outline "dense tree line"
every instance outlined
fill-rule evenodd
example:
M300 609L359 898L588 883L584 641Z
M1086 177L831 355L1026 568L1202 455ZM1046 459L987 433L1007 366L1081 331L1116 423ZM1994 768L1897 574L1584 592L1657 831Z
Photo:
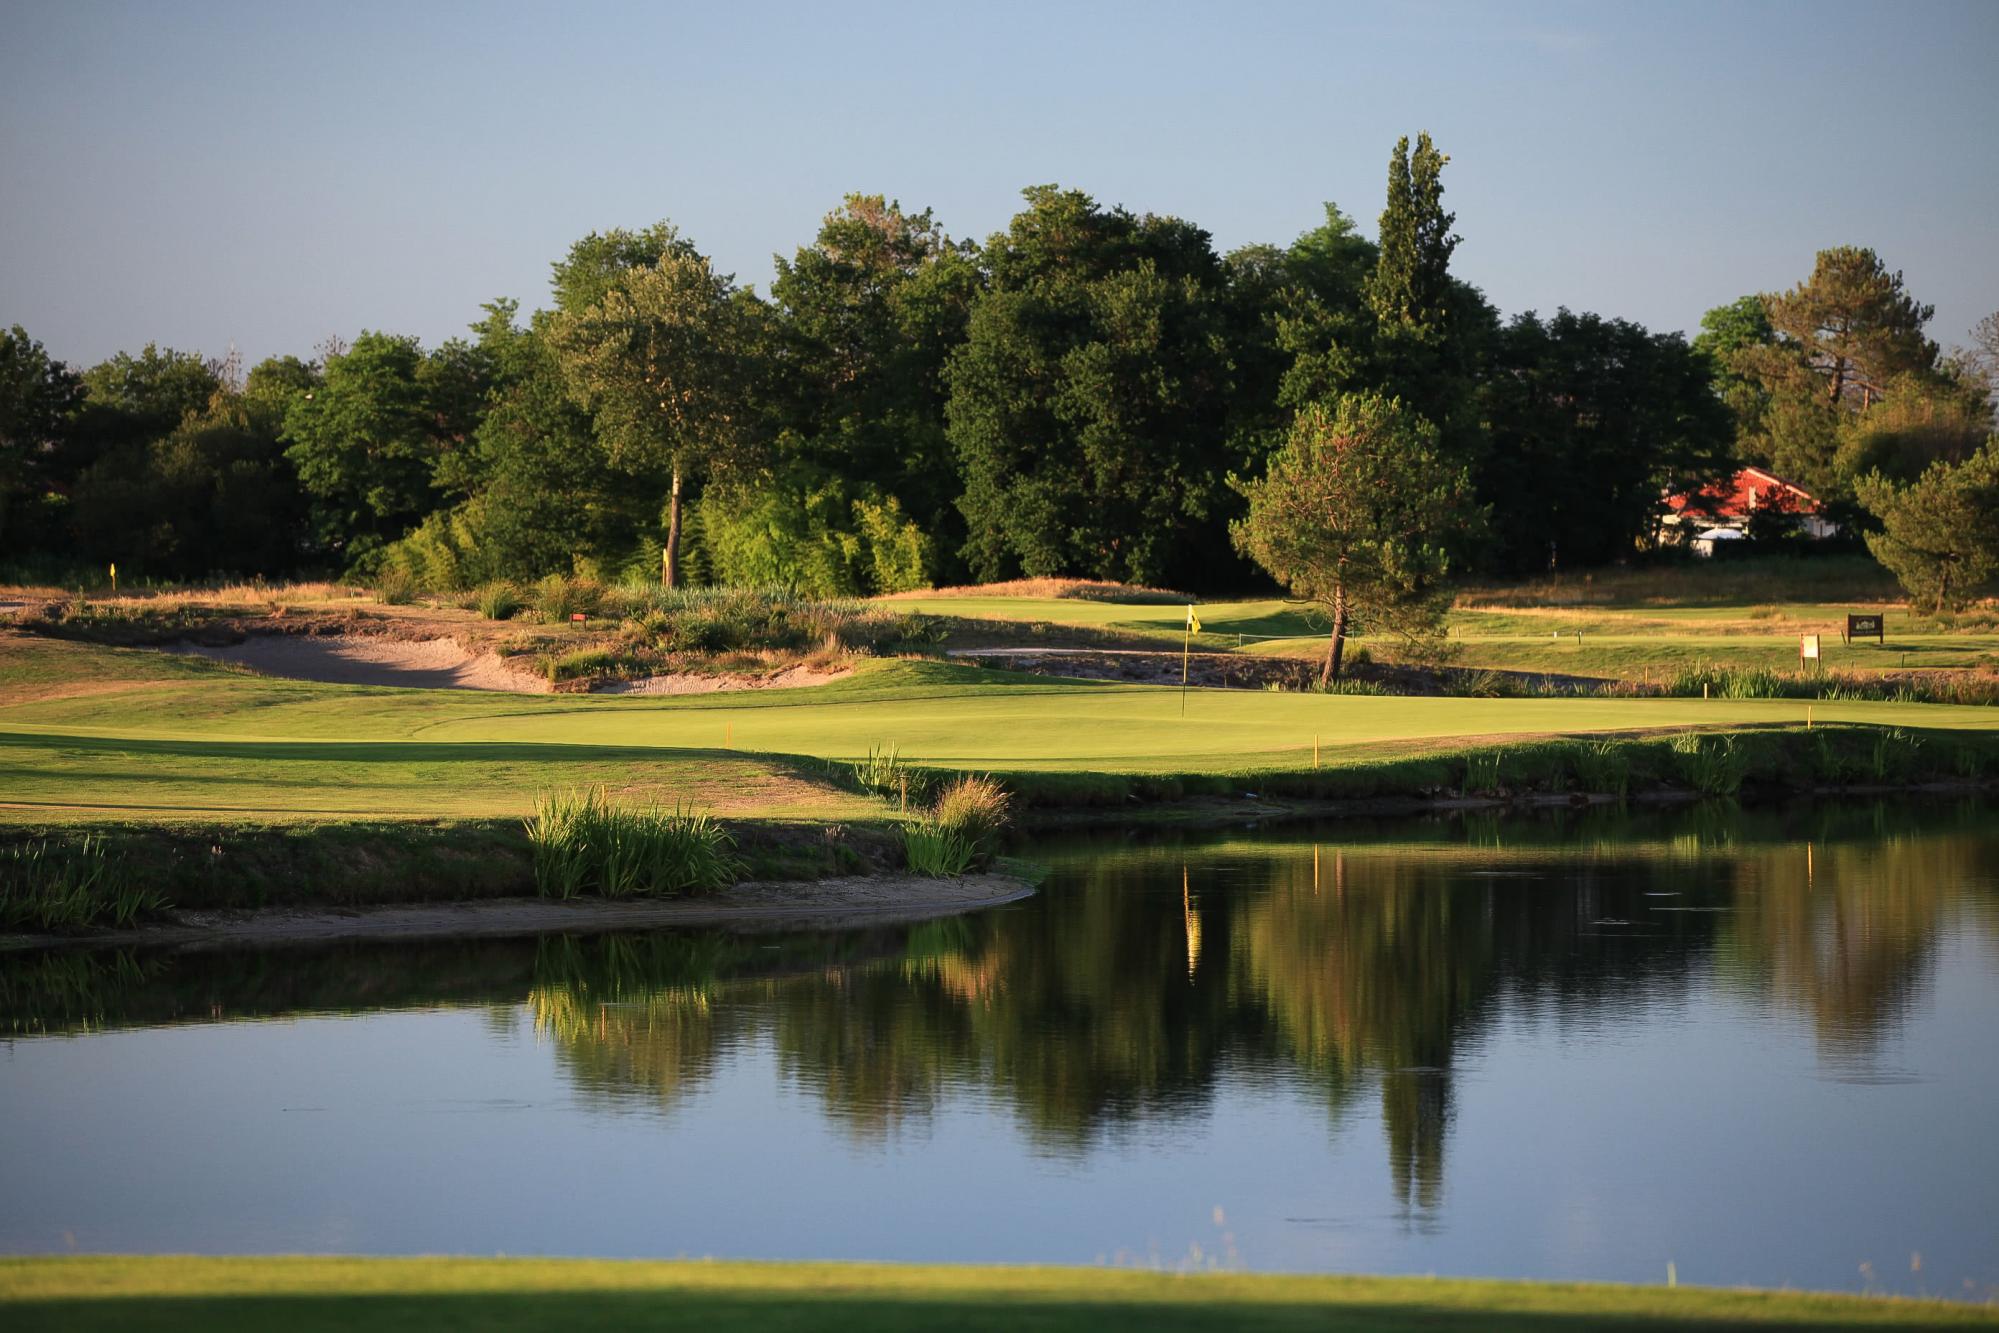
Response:
M1037 185L1006 228L977 245L880 196L851 195L778 270L767 296L737 283L670 225L586 236L555 264L548 310L495 300L466 335L433 348L382 330L248 368L152 346L80 372L56 362L19 326L0 336L0 555L19 576L62 577L109 562L151 578L396 572L440 589L557 572L866 593L955 580L1071 575L1222 591L1259 578L1252 557L1293 586L1360 588L1355 613L1391 623L1410 607L1367 598L1392 584L1423 604L1446 573L1512 574L1624 559L1650 539L1665 489L1703 486L1754 460L1827 497L1851 528L1875 533L1885 560L1936 560L1903 513L1910 488L1983 495L1998 329L1971 352L1946 360L1923 332L1929 314L1869 250L1829 249L1798 288L1717 308L1692 343L1620 319L1565 310L1505 320L1450 268L1459 238L1442 198L1445 157L1425 135L1396 145L1375 238L1339 209L1288 246L1253 245L1225 254L1192 222L1101 205L1084 192ZM1276 539L1244 525L1280 474L1321 490L1340 458L1402 494L1373 513L1403 515L1404 529L1355 533L1369 551L1426 552L1408 580L1295 578L1266 560ZM1977 548L1964 569L1999 567L1999 539L1952 534ZM1339 422L1371 422L1377 437L1347 453ZM1438 494L1456 507L1422 530L1406 526Z

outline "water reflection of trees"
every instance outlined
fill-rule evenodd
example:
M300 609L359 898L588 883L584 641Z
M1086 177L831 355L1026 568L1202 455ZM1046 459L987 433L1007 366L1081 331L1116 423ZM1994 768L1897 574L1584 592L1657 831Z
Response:
M1044 1152L1083 1153L1102 1139L1203 1115L1224 1079L1280 1080L1311 1090L1337 1124L1374 1099L1400 1204L1420 1217L1440 1205L1457 1067L1509 1011L1565 1022L1641 1021L1652 1002L1713 980L1810 1023L1835 1073L1864 1069L1929 976L1947 929L1975 929L1999 947L1999 850L1980 807L1926 814L1846 806L1800 812L1602 816L1551 822L1480 820L1373 830L1342 827L1221 839L1100 840L1039 850L1058 870L1039 899L975 918L830 936L768 938L686 935L140 958L73 954L0 961L0 1008L12 1033L438 1003L482 1003L510 1031L527 1017L581 1097L609 1107L673 1108L749 1048L768 1049L784 1082L858 1139L886 1137L965 1096L1003 1104Z
M1203 1113L1225 1074L1284 1079L1312 1089L1338 1121L1369 1095L1378 1100L1398 1200L1418 1216L1441 1204L1455 1068L1509 1005L1565 1021L1598 1021L1607 1010L1640 1022L1649 1007L1713 976L1769 996L1814 1024L1831 1053L1844 1057L1876 1043L1920 985L1952 913L1995 927L1990 898L1999 846L1970 825L1915 833L1785 823L1726 813L1675 822L1657 837L1516 837L1504 827L1463 829L1455 841L1369 843L1264 839L1078 850L1032 906L913 931L898 956L746 983L715 978L698 989L581 1005L569 1023L545 1026L581 1082L606 1091L625 1085L668 1100L741 1040L769 1040L786 1080L859 1138L879 1137L932 1114L959 1092L1000 1099L1045 1151L1084 1152L1102 1136Z

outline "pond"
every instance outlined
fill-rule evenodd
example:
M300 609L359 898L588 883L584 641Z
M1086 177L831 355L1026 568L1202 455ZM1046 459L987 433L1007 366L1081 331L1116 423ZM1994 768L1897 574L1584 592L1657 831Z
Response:
M1991 1298L1999 1288L1999 843L1989 806L1958 804L1448 818L1207 833L1132 830L1040 839L1020 850L1050 868L1041 894L954 921L792 937L690 933L250 952L65 953L0 959L0 1251L421 1252L1112 1264L1745 1284Z

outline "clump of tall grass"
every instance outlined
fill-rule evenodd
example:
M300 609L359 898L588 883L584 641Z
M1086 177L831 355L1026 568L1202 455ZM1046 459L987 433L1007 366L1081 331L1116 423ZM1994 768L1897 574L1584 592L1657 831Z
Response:
M905 809L912 794L921 797L929 782L928 776L915 769L900 756L897 746L892 742L871 746L866 757L851 764L850 768L854 781L865 791L885 797L895 797Z
M544 655L539 658L537 664L543 676L552 683L585 678L606 678L619 674L632 665L621 653L614 649L602 648L585 648L566 653Z
M544 896L567 898L588 894L617 898L712 892L732 884L740 872L732 836L708 815L675 807L669 810L657 805L641 808L618 807L599 789L542 795L526 828L533 851L537 890Z
M1504 752L1499 750L1467 753L1464 760L1465 768L1462 789L1465 794L1498 795L1503 793L1502 774Z
M1348 676L1336 680L1321 682L1315 679L1307 689L1313 693L1336 696L1385 696L1392 692L1384 682ZM1278 685L1281 690L1281 681Z
M912 873L932 877L956 877L967 873L977 862L977 848L962 834L927 820L903 826L903 835L906 866Z
M942 790L932 810L931 821L941 829L956 833L971 843L977 860L982 863L990 859L1010 822L1012 804L1010 795L1001 784L989 776L962 776Z
M123 927L167 907L163 894L132 882L109 853L103 839L87 834L79 843L67 846L47 839L0 848L0 926L60 931L102 926Z
M1662 680L1659 692L1672 697L1706 697L1735 700L1784 698L1829 701L1882 701L1963 704L1985 706L1999 704L1999 673L1950 670L1903 676L1875 676L1852 673L1779 672L1761 668L1731 668L1704 666L1683 668Z
M1622 799L1628 794L1631 772L1630 759L1623 746L1614 740L1601 740L1577 744L1569 753L1577 781L1584 791L1594 794L1607 794Z
M1011 818L1011 795L991 776L962 775L945 788L926 816L903 826L905 861L911 873L952 878L989 863Z
M524 606L525 601L518 587L509 580L495 580L481 586L475 593L474 606L485 619L499 621L512 619Z
M1675 737L1671 743L1682 777L1701 795L1731 797L1739 793L1748 768L1748 753L1733 735L1687 732Z
M1869 755L1871 775L1876 782L1888 784L1908 781L1917 769L1923 742L1922 738L1896 727L1876 733Z
M416 579L410 571L399 566L393 566L383 570L376 580L373 592L376 602L385 605L407 605L414 601L419 591Z

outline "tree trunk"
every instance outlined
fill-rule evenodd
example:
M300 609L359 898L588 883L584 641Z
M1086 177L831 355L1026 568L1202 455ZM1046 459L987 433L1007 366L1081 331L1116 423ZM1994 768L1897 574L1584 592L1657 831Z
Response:
M1340 680L1348 618L1347 606L1343 586L1336 586L1335 591L1333 623L1328 651L1322 671L1321 686Z
M663 555L663 584L668 589L678 588L679 578L679 550L682 522L682 473L676 464L672 476L669 511L669 527L666 545Z

